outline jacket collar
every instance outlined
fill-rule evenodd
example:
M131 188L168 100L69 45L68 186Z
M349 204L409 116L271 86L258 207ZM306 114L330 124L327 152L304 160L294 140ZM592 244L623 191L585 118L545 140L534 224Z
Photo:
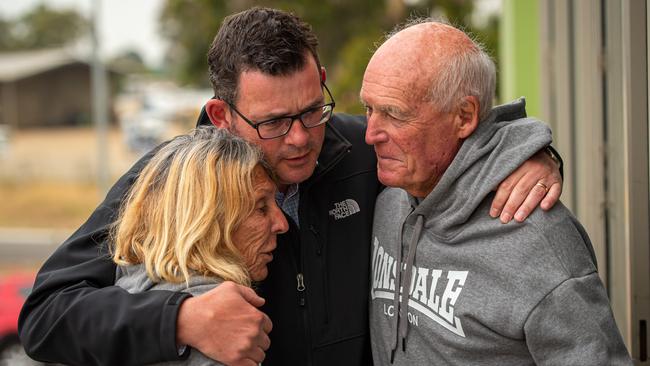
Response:
M324 142L314 172L310 178L301 185L310 185L319 179L333 168L352 148L352 145L333 125L331 121L326 124ZM332 120L338 117L333 116Z

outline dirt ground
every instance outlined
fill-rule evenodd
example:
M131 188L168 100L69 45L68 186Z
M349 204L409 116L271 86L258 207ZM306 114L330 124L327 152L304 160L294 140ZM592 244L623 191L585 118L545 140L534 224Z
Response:
M94 130L89 128L65 128L63 129L44 129L20 131L12 131L8 144L0 153L0 227L73 228L79 227L105 195L96 185L96 178L98 162L97 143L97 136ZM120 131L116 127L109 132L108 149L108 163L110 174L110 185L126 171L138 158L139 154L129 150ZM173 129L168 133L169 137L181 132Z
M56 129L41 129L12 131L7 149L0 157L0 180L12 182L37 181L49 181L94 183L96 175L98 162L97 143L97 136L94 130L89 128L60 128ZM118 129L114 128L109 131L108 142L108 160L111 176L118 175L130 166L138 156L128 150Z

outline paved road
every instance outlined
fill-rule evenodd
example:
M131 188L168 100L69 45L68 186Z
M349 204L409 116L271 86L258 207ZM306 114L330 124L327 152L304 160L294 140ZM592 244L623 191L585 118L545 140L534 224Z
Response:
M29 267L38 268L42 262L46 260L57 247L71 234L71 230L10 228L0 228L0 269L7 269L23 267Z

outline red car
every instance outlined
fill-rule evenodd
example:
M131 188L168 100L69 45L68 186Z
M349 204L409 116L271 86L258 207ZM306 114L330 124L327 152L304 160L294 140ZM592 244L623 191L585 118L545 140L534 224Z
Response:
M29 365L34 364L25 354L18 337L17 324L20 311L22 306L34 283L35 274L31 273L14 273L0 277L0 365L11 364Z

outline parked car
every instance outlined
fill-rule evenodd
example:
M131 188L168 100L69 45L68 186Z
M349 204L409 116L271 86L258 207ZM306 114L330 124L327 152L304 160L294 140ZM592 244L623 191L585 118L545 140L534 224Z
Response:
M15 273L0 277L0 366L9 365L42 365L35 361L31 360L25 353L19 339L17 327L19 314L25 300L32 288L35 276L33 273Z

